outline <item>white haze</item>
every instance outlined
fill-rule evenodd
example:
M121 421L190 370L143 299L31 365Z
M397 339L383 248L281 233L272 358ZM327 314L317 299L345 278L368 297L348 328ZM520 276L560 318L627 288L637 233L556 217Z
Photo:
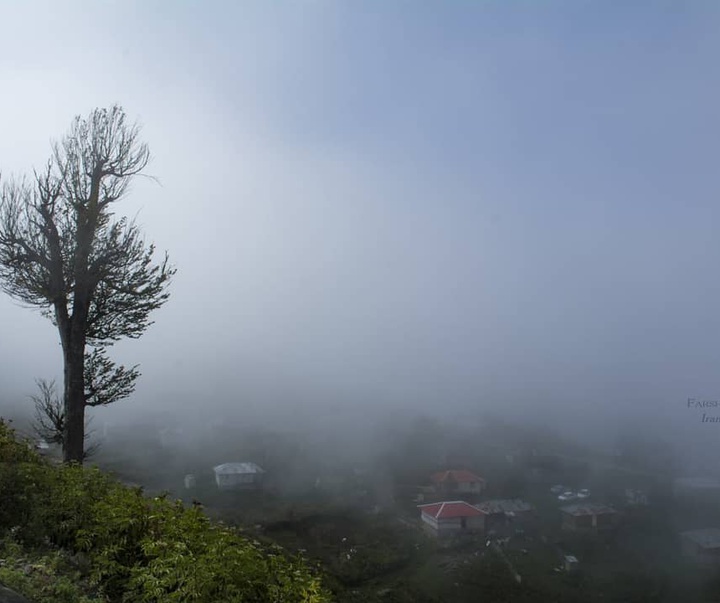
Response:
M684 404L688 397L720 399L719 287L718 69L720 6L699 1L665 14L661 6L629 7L599 3L460 3L439 5L321 2L161 3L76 1L2 4L0 18L6 26L0 41L0 165L5 175L40 167L74 115L117 101L140 120L154 157L148 173L159 180L138 179L119 211L132 215L179 269L170 301L141 340L115 345L113 356L126 364L140 363L143 376L133 398L98 412L107 419L166 412L226 416L300 417L341 414L377 416L393 408L445 415L485 409L600 441L622 424L656 431L669 439L710 446L720 427L703 424ZM37 377L61 378L61 358L57 335L48 321L2 297L5 330L0 347L0 387L7 405L24 400Z

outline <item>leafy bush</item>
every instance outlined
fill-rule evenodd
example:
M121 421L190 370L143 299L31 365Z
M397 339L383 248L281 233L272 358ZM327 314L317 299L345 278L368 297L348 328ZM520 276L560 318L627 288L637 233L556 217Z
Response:
M13 527L20 526L28 522L28 508L33 489L33 482L32 475L42 464L41 460L28 441L21 441L16 438L14 432L6 422L0 418L0 490L3 498L0 507L0 526Z
M46 463L25 443L17 441L8 425L0 420L0 490L3 494L0 517L0 529L10 530L19 541L32 546L51 545L87 559L90 580L109 601L157 603L184 602L288 602L321 603L329 599L320 581L300 558L289 558L278 548L261 546L229 528L211 523L198 506L187 508L162 496L150 499L143 496L141 489L125 487L97 470L74 466L55 467Z
M7 539L0 544L0 582L24 594L37 603L102 603L106 600L87 593L91 590L88 584L84 583L79 573L72 568L65 555L58 551L39 553L29 552L11 539Z

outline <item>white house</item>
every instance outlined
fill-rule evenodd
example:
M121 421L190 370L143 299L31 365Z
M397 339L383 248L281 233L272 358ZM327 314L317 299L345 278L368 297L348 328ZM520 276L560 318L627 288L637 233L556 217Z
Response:
M439 536L478 532L483 531L485 524L485 514L475 506L463 501L448 501L418 506L421 511L421 518L425 525L434 535Z
M232 489L256 489L261 487L265 471L255 463L251 462L232 462L222 464L214 467L215 476L217 485L221 490Z

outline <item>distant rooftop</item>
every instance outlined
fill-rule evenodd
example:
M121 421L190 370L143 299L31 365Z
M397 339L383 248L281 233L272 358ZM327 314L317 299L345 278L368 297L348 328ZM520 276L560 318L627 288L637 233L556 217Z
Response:
M256 464L252 462L244 462L240 463L234 462L229 462L214 467L215 473L226 474L249 474L264 473L264 470Z
M706 529L701 529L686 531L681 533L680 536L688 539L705 549L720 549L720 528L704 528Z
M449 481L457 483L483 482L484 480L469 470L448 470L435 473L431 476L431 480L435 483L443 483Z
M508 513L519 513L531 511L535 508L528 503L518 499L508 499L504 500L488 500L475 505L479 509L485 513L489 514Z
M447 501L429 504L419 505L421 512L437 519L445 519L463 517L469 517L483 515L483 512L474 506L464 501Z
M618 512L616 510L609 506L597 503L580 503L561 507L561 511L574 516L593 515L613 514Z

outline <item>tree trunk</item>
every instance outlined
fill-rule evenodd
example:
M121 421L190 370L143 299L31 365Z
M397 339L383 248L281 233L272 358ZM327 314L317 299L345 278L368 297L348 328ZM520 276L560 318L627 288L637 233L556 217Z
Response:
M64 393L65 427L63 447L64 463L75 462L82 463L84 455L85 427L85 395L84 372L84 334L79 337L71 337L69 342L64 347Z
M85 422L85 378L84 371L87 319L92 294L88 276L88 262L93 238L97 225L97 202L100 180L99 169L96 165L91 186L91 194L87 210L78 209L75 256L74 263L74 290L72 296L72 313L66 325L69 334L64 345L65 383L65 436L63 446L64 461L82 463L84 458Z

